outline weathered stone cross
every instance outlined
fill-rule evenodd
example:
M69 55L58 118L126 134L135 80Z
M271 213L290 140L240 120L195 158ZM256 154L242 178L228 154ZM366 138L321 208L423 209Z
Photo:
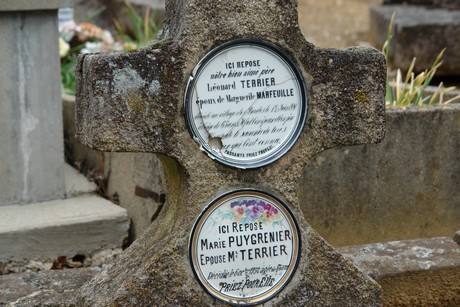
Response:
M329 305L379 305L381 301L381 289L377 284L347 261L318 235L305 221L300 208L302 200L297 197L297 183L303 168L313 156L326 149L338 146L379 142L384 136L384 92L386 72L384 56L376 50L368 48L351 48L343 51L317 48L305 40L298 27L297 0L222 1L200 0L166 0L166 20L161 38L142 50L126 53L89 54L81 58L78 65L77 124L77 138L85 145L105 151L155 152L162 161L167 179L167 199L163 210L158 218L145 233L112 265L96 276L80 293L79 302L86 305L196 306L225 304L204 291L194 275L189 258L189 238L196 219L210 201L223 193L236 188L250 188L271 192L287 203L299 225L301 245L299 263L291 279L284 288L269 299L267 303L280 306ZM187 126L187 106L183 104L189 79L197 64L211 50L229 41L248 38L266 42L282 50L295 65L305 83L308 102L308 115L297 140L282 156L266 165L254 168L242 169L211 159L194 139ZM246 83L255 87L265 85Z

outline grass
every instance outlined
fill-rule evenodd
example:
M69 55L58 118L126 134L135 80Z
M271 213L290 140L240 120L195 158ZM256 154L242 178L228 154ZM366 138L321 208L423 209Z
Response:
M64 93L71 95L76 95L76 80L75 69L77 61L78 52L82 49L82 45L72 48L67 56L61 59L61 85Z
M77 61L75 57L66 57L61 60L61 83L63 91L67 94L71 95L75 95L76 93L76 88L75 90L76 84L75 67Z
M130 3L129 1L125 0L124 2L127 9L127 13L132 27L133 27L133 31L131 34L127 34L127 31L123 29L119 21L115 21L114 24L118 32L118 36L125 41L131 43L135 44L137 48L144 46L150 41L156 38L160 29L160 25L156 21L156 12L154 11L152 12L148 6L144 16L142 17Z
M426 91L432 81L438 69L442 64L442 59L445 49L443 49L438 55L429 69L427 69L415 76L414 69L417 58L413 58L412 62L404 78L402 76L401 69L397 69L395 79L391 80L387 75L386 86L386 94L385 98L387 106L394 106L398 107L413 106L432 105L447 104L455 101L460 100L460 94L444 102L444 95L456 89L455 87L444 87L442 81L435 91ZM393 29L395 13L392 14L388 28L387 35L387 39L382 49L388 65L390 55L391 41L393 37Z

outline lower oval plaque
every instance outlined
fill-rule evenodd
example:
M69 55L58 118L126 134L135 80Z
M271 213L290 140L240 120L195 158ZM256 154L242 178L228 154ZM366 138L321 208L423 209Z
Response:
M242 305L249 305L261 303L275 296L290 280L296 269L300 253L300 237L296 221L287 206L279 198L259 190L245 189L227 192L211 202L202 213L197 220L192 231L189 245L192 267L197 278L206 291L215 297L228 303Z

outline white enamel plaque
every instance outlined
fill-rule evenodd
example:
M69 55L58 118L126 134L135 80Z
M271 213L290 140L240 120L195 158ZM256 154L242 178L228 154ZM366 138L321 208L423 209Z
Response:
M240 168L254 168L266 165L278 159L292 147L299 135L305 122L307 111L307 103L303 79L296 67L284 52L272 44L257 40L244 39L232 41L216 48L206 55L195 68L190 78L185 97L185 108L189 127L195 139L212 158L227 165Z
M289 209L279 200L268 193L256 190L237 190L222 195L211 203L204 211L198 219L192 231L190 242L190 256L194 272L199 281L206 291L217 298L230 304L250 305L263 302L275 296L287 283L294 273L298 262L300 250L300 239L297 225Z

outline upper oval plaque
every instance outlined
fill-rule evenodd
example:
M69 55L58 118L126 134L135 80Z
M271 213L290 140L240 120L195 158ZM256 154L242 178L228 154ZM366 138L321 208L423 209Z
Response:
M258 40L246 39L239 39L224 44L214 49L205 56L193 70L186 90L185 107L188 124L194 138L211 157L226 165L241 168L257 168L268 164L278 159L290 149L298 138L306 119L307 105L305 83L298 69L284 52L273 44Z

